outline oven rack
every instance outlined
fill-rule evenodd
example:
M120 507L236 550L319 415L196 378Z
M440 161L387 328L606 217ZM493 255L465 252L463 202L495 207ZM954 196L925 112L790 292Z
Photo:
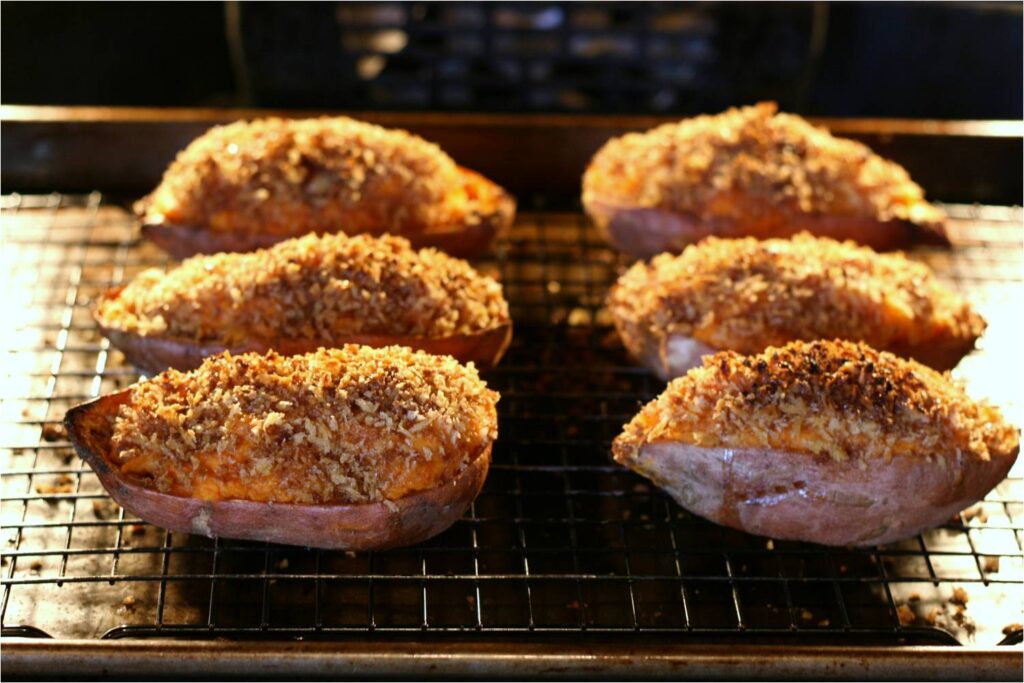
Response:
M126 202L96 192L77 195L7 195L1 200L0 229L5 244L0 260L7 314L0 399L0 463L2 467L2 634L63 640L127 638L340 639L410 635L424 639L524 640L535 635L592 639L654 637L686 642L993 646L1020 642L1024 528L1024 483L1020 466L982 503L949 523L905 542L863 549L838 549L758 538L714 525L685 512L654 486L611 462L608 445L629 418L664 386L626 357L602 305L605 290L628 262L608 249L579 213L524 212L491 256L475 265L502 278L516 327L514 341L501 366L484 377L502 395L493 465L485 488L465 518L437 538L414 547L378 553L347 553L193 537L161 530L131 517L111 502L88 467L77 458L59 426L67 408L136 381L136 371L94 330L89 309L98 294L148 267L167 267L167 257L140 239ZM912 252L973 301L991 324L978 349L956 371L974 393L989 397L1021 423L1019 387L1022 277L1022 211L1018 208L950 205L954 249L926 248Z

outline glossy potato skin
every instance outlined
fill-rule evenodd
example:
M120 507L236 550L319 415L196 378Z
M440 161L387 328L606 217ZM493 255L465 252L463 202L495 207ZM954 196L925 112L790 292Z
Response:
M349 335L340 340L296 339L251 340L244 345L229 348L221 344L154 336L145 336L104 326L97 320L97 324L102 334L137 368L149 376L170 368L184 371L197 369L204 359L227 350L235 355L252 351L261 353L272 349L287 356L312 352L321 347L342 346L349 343L359 344L378 348L393 345L405 346L437 355L449 355L463 363L473 362L479 369L486 370L495 367L512 341L512 321L488 330L439 338L361 334ZM104 296L110 298L117 297L123 287L108 291Z
M345 505L301 505L232 500L211 501L161 493L123 475L111 461L112 418L117 414L118 407L129 399L129 390L122 390L74 408L65 416L65 426L76 451L92 468L111 497L128 511L148 522L169 530L211 537L224 537L330 549L359 550L379 550L415 544L441 533L459 519L482 489L489 468L491 449L490 444L475 457L455 480L393 501L393 508L380 503Z
M414 248L435 247L453 256L468 258L484 253L499 234L507 230L514 220L516 208L515 200L499 186L475 172L459 168L467 186L475 196L487 197L492 206L490 211L480 216L478 222L433 226L423 231L400 235L409 240ZM141 231L143 236L176 259L183 259L194 255L227 252L247 252L268 247L297 235L241 232L212 229L203 225L180 225L157 219L147 214L146 200L142 200L136 208L142 222ZM337 229L345 230L343 224Z
M684 508L713 522L757 535L836 546L868 546L898 541L948 521L952 516L981 499L1006 476L1017 457L1019 445L1011 454L986 461L948 454L935 456L946 460L944 467L924 453L908 454L885 461L868 462L864 468L855 457L838 462L827 456L756 448L722 448L702 447L671 441L657 441L643 445L633 461L622 463L646 476L669 493Z
M651 208L623 206L592 199L585 208L603 236L614 248L637 258L645 259L664 252L679 253L687 246L710 236L725 237L753 236L758 238L791 237L805 230L816 236L830 237L839 241L850 240L879 251L904 249L915 243L950 244L942 226L921 226L900 220L881 221L861 216L846 216L777 211L765 215L755 214L739 219L725 219L714 221L701 221L695 215Z

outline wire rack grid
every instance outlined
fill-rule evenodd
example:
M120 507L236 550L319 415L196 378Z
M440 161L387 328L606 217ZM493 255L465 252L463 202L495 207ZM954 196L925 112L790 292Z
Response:
M1019 466L987 499L942 527L904 542L866 549L837 549L754 537L708 523L686 512L649 483L612 463L608 444L641 404L660 392L662 384L626 357L601 304L607 287L627 263L605 247L578 213L526 213L480 268L502 278L516 324L515 339L503 363L485 377L501 394L499 436L487 485L466 516L437 538L414 547L379 553L348 553L194 537L162 530L133 518L108 499L91 470L75 456L59 424L67 408L135 381L139 375L93 328L90 304L100 292L149 267L167 267L166 257L139 239L136 224L122 206L94 192L88 195L5 196L0 217L4 246L0 260L6 306L0 411L0 462L2 466L2 623L4 635L94 638L186 636L337 638L356 633L476 633L483 637L512 637L518 633L650 633L716 640L810 638L816 642L957 643L987 645L1020 641L1024 527L1024 484ZM914 252L974 302L991 323L979 349L956 370L974 393L991 397L1019 423L1019 387L1005 378L1019 376L1020 317L1014 312L1022 294L1020 209L949 206L957 248Z

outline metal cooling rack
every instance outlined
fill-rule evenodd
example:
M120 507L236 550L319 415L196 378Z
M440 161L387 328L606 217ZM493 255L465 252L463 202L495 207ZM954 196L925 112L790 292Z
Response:
M728 642L796 638L801 642L988 645L1020 642L1024 528L1024 483L1020 466L985 501L948 524L908 541L875 548L844 550L753 537L705 522L683 511L659 490L610 461L609 443L636 409L663 388L651 375L629 363L601 306L604 291L626 262L607 250L578 214L526 213L481 269L501 275L516 323L515 340L501 366L486 378L500 393L500 435L487 485L465 518L437 538L416 547L380 553L345 553L191 537L141 523L113 504L67 442L59 424L67 408L135 381L138 376L93 328L89 307L98 293L166 260L153 246L139 241L135 223L122 207L97 193L86 195L9 196L2 198L0 271L6 313L0 409L0 462L2 466L2 634L59 638L182 637L278 637L335 638L354 633L478 633L481 638L511 638L517 633L646 633ZM956 371L976 394L991 397L1019 424L1022 267L1020 209L950 206L957 249L914 252L972 300L991 323L977 351Z

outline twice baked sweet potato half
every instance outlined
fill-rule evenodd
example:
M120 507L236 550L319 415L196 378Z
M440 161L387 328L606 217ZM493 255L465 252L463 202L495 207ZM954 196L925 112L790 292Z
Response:
M925 201L923 192L902 167L880 157L859 142L838 138L794 115L778 113L774 103L763 103L710 116L701 116L661 126L643 133L631 133L607 142L595 155L584 174L582 199L585 210L609 242L618 249L643 259L665 251L675 252L709 235L724 237L784 237L806 230L815 234L853 241L879 249L899 248L915 240L946 243L943 212Z
M153 524L178 532L327 548L369 550L413 544L440 533L461 516L483 487L497 430L496 393L488 389L474 370L453 360L400 347L374 348L353 345L296 356L227 353L209 359L197 370L186 373L172 370L71 410L64 419L70 439L112 497L128 511Z
M299 120L268 118L214 127L188 145L166 171L159 186L136 205L144 235L176 258L226 251L247 251L311 232L322 234L338 232L403 235L417 246L434 246L457 255L473 255L486 249L497 233L513 222L515 201L501 188L480 175L460 167L436 145L407 132L385 128L341 116Z
M961 296L941 284L927 266L898 254L880 254L855 244L801 234L792 238L763 240L708 238L676 255L664 254L631 267L610 290L607 304L627 351L664 379L675 377L700 364L700 357L724 349L750 355L792 341L837 338L863 342L903 357L910 357L940 370L951 369L970 351L985 328L985 322Z
M960 386L930 368L857 343L841 341L796 342L749 357L726 351L704 359L704 365L675 380L628 424L613 445L614 459L664 488L684 508L714 522L759 535L831 545L876 545L905 538L941 523L983 497L1007 475L1019 452L1019 431L1007 424L997 409L969 398Z
M497 363L511 340L511 321L500 283L475 271L469 264L431 248L415 251L403 238L312 234L253 252L192 257L166 273L156 268L142 272L126 286L106 292L98 301L93 314L103 334L136 366L150 375L170 367L182 370L197 368L204 358L228 349L235 352L276 350L289 355L353 342L373 346L404 345L488 367Z

